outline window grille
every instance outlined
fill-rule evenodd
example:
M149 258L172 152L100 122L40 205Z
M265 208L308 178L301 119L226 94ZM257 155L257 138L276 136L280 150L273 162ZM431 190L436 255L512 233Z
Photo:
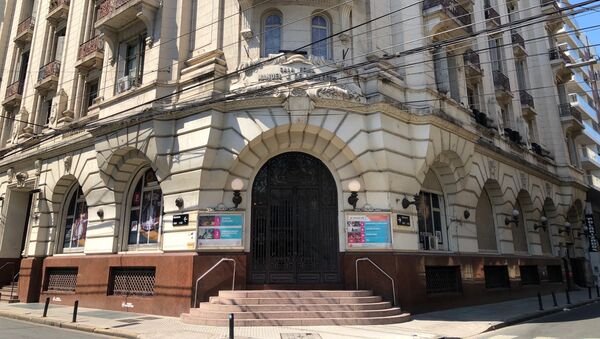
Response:
M155 281L155 267L120 267L116 268L111 268L108 295L149 296L154 295Z
M525 266L520 266L520 270L521 280L522 285L531 285L540 284L540 279L538 269L538 267L534 265L523 265Z
M559 265L548 265L547 267L548 281L551 282L562 282L563 280L562 267Z
M75 292L77 282L78 268L48 268L46 275L46 282L44 291L51 292Z
M460 266L430 266L426 268L426 284L427 294L448 293L462 292L462 287Z
M508 270L508 266L484 266L485 283L486 289L503 288L510 288L510 283Z

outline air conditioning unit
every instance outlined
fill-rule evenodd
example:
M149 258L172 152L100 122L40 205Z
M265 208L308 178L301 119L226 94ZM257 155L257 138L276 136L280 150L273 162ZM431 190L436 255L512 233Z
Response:
M117 91L118 93L122 93L130 89L132 86L131 78L127 76L119 79L118 78L117 85Z
M429 236L428 239L429 245L429 249L432 250L438 250L438 238L435 236Z

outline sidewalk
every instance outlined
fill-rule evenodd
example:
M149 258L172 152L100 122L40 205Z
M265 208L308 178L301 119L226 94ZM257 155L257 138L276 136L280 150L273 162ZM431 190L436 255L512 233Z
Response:
M588 289L570 293L572 304L567 307L564 293L557 295L559 307L554 309L551 295L543 297L545 311L538 311L537 297L492 304L461 308L416 315L411 322L394 325L362 326L268 327L240 327L235 329L235 338L278 339L332 339L353 338L357 339L368 338L408 338L469 337L494 328L498 328L540 316L548 313L559 312L565 308L578 306L592 302L588 297ZM47 318L42 318L43 304L0 304L0 316L10 318L96 333L127 338L195 338L218 339L227 338L228 328L184 324L177 318L84 308L79 308L77 324L71 323L72 315L72 307L50 305ZM594 300L599 301L595 291L593 291Z

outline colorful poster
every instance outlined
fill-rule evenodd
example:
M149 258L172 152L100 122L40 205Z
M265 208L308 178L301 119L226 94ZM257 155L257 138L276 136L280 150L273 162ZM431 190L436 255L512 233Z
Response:
M200 214L198 217L198 235L197 244L199 249L210 247L242 247L244 216L243 214Z
M365 214L363 215L348 215L346 219L347 235L347 242L348 248L391 248L390 214Z

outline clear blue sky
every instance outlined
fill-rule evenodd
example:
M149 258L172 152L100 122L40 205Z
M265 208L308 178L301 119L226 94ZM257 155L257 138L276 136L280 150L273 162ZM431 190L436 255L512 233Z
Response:
M592 10L577 15L576 20L580 28L584 28L592 26L600 25L600 7ZM600 27L592 29L583 31L587 35L591 43L596 45L595 50L600 52ZM584 2L586 0L571 0L570 2L573 4ZM592 5L598 5L597 3Z

